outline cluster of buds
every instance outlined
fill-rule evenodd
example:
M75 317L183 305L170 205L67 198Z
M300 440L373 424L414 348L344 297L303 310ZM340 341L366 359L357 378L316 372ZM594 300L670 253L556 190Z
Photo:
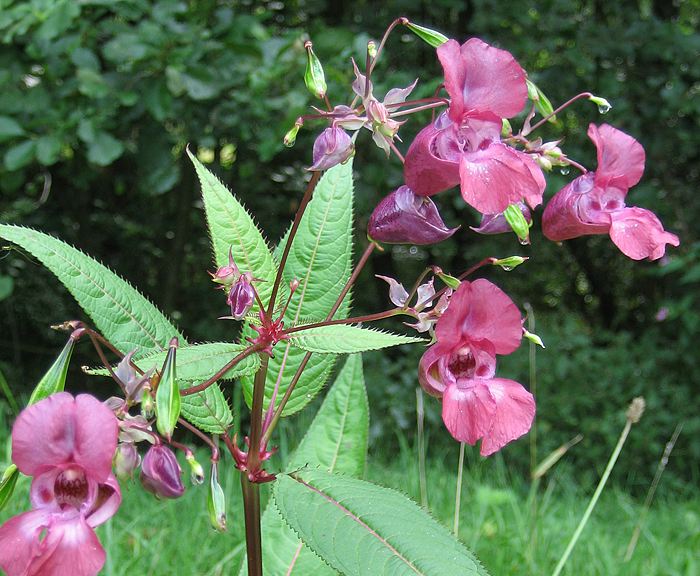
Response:
M255 289L252 283L254 280L250 272L241 273L234 260L232 254L232 249L229 252L229 261L228 265L220 267L211 275L214 282L221 285L221 289L225 291L227 296L226 302L230 307L232 317L237 320L242 320L250 310L255 300Z

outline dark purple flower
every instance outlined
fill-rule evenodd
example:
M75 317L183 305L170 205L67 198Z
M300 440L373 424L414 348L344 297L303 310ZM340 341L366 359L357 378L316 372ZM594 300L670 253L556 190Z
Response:
M354 145L352 139L342 128L336 127L328 127L315 140L313 148L313 165L308 169L311 171L320 171L327 170L336 165L346 162L354 153Z
M179 498L184 492L184 487L181 480L181 469L175 456L171 450L161 444L150 447L143 460L140 477L141 482L145 489L159 498Z
M389 243L401 243L423 245L432 244L443 241L453 235L459 227L448 229L442 219L435 204L427 197L416 196L408 186L401 186L382 200L375 209L370 217L368 228L368 234L373 240Z

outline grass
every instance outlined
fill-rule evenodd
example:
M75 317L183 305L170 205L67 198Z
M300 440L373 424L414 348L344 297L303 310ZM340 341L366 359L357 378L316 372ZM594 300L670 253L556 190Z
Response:
M530 545L531 525L528 486L522 478L512 477L501 456L483 461L468 447L462 500L459 537L479 557L493 576L512 575L550 575L587 504L592 488L577 485L572 474L561 467L540 484L537 534L534 547ZM229 531L223 535L214 532L208 525L205 502L206 486L188 488L184 497L176 501L156 501L134 482L123 486L124 503L114 520L98 529L99 536L109 555L103 574L111 576L142 575L214 576L224 574L236 574L243 557L243 518L238 478L232 469L222 468L222 482L227 493ZM563 573L571 576L636 575L690 576L700 574L700 496L687 501L675 500L662 494L651 508L634 556L629 563L622 563L625 550L643 504L616 489L605 492ZM432 513L447 526L452 525L456 475L457 449L452 454L429 455L427 465L428 502ZM420 489L416 455L406 447L392 458L377 456L370 460L366 475L368 480L398 489L419 502ZM0 513L0 521L27 508L28 481L24 478L8 509Z

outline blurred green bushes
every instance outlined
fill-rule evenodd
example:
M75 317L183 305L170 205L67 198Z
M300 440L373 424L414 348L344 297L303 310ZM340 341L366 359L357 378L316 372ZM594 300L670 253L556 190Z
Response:
M212 166L259 218L273 241L282 234L299 201L316 126L304 127L292 151L281 146L284 133L312 102L303 85L304 39L309 35L326 69L331 99L338 104L350 98L351 56L363 61L367 38L379 38L391 20L401 14L460 39L476 34L511 51L555 104L585 89L611 100L615 108L602 119L591 104L577 104L544 130L545 139L561 139L571 157L593 167L596 153L584 134L589 122L608 121L638 138L648 151L646 177L630 193L629 202L655 210L667 228L679 234L683 245L659 263L631 263L604 237L573 240L561 246L544 241L535 224L532 247L521 247L513 237L478 238L467 228L478 221L455 192L437 198L448 224L464 224L454 239L429 249L392 248L374 260L354 292L357 311L375 310L389 302L373 273L394 275L410 283L429 261L455 272L488 255L528 254L528 264L510 273L487 271L518 303L531 302L548 349L537 353L541 453L581 431L587 438L576 450L576 462L583 471L601 467L619 430L625 405L633 395L644 394L650 407L620 465L630 483L647 484L664 443L679 420L687 422L669 469L688 481L697 480L700 445L692 440L699 426L696 371L700 269L698 228L700 44L697 0L681 2L522 1L340 2L145 1L0 0L0 220L51 231L99 258L135 284L179 322L193 340L232 338L230 323L215 322L226 306L207 278L210 255L195 177L182 154L187 144ZM0 367L14 390L28 390L61 347L61 340L47 326L81 314L57 281L28 256L12 251L0 259ZM411 431L414 425L417 348L369 360L368 384L373 397L375 438L394 441L394 430ZM440 68L431 49L400 29L391 38L375 76L377 94L420 78L417 96L431 94L439 82ZM368 215L379 198L401 183L400 166L386 161L363 133L356 161L358 172L357 238L362 240ZM500 362L504 374L527 383L527 347L518 355ZM435 404L429 399L433 443L447 442ZM527 443L522 441L505 451L525 467ZM401 128L406 144L429 115ZM550 178L550 195L571 178L557 173Z

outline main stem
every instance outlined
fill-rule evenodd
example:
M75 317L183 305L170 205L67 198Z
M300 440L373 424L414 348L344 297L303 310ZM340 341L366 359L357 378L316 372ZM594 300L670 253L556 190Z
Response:
M248 566L248 576L262 576L262 556L260 518L261 518L259 484L250 481L247 475L244 471L241 475L241 481L244 509ZM251 413L251 429L250 434L247 466L248 470L256 470L260 463L259 455L262 426L264 393L266 377L269 360L269 356L261 354L261 365L255 377Z
M461 500L462 485L465 449L465 443L461 441L460 446L457 481L455 499L455 507L453 531L456 537L458 537L460 516Z

